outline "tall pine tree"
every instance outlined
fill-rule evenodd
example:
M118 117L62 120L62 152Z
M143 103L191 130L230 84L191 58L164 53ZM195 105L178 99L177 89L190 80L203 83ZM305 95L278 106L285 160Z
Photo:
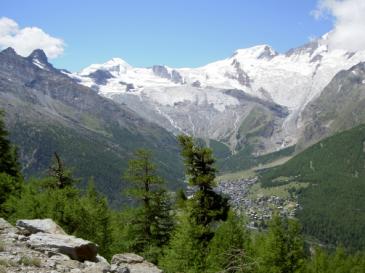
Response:
M70 169L66 167L63 161L60 157L56 151L54 154L53 162L49 168L49 175L52 179L47 181L50 183L44 185L47 187L61 189L63 189L67 187L73 187L76 183L80 182L80 180L73 177L72 173Z
M266 273L279 273L283 272L288 273L294 273L299 272L302 268L305 260L304 245L304 241L300 233L300 227L298 222L294 220L285 218L275 215L269 224L268 232L262 241L257 242L261 245L258 246L259 252L259 259L260 261L259 272Z
M134 158L129 161L124 177L131 184L126 193L137 202L137 206L133 211L135 215L132 220L132 229L130 233L132 235L130 239L134 241L130 250L141 254L151 261L156 262L161 246L167 243L173 226L173 220L171 214L171 203L166 191L162 188L164 181L157 175L157 171L152 159L152 153L146 150L140 149L134 153Z
M17 154L16 149L11 143L8 138L9 136L7 131L5 127L4 116L3 112L0 110L0 208L0 214L6 217L7 213L3 206L10 196L14 195L19 196L22 186L22 181L23 181L20 169L20 165L17 160Z
M178 139L182 148L181 154L184 159L186 174L188 177L189 185L198 188L189 202L190 206L190 218L193 224L207 228L207 233L202 235L204 240L209 241L212 236L211 232L209 232L209 225L215 221L226 220L229 209L228 200L212 190L215 185L216 170L214 166L215 161L212 154L212 150L206 147L199 146L194 142L193 138L182 134Z
M95 185L92 178L90 181L85 195L81 197L77 211L78 213L77 218L78 226L74 233L75 235L85 239L93 241L99 245L99 253L106 258L109 259L111 258L111 250L110 248L112 243L111 218L111 213L108 204L107 199L101 194L96 190Z
M228 200L220 195L213 191L216 170L213 165L215 161L212 155L212 151L208 148L197 145L191 137L187 136L179 136L178 140L183 148L181 153L184 160L186 172L190 186L195 187L195 193L190 199L186 200L184 206L180 206L183 210L180 214L179 224L173 235L169 244L164 252L164 256L161 260L161 264L167 272L205 272L207 266L206 259L209 252L209 243L213 237L215 227L218 221L226 220L229 209Z
M256 263L254 258L250 234L245 225L246 223L232 211L230 211L227 221L221 223L217 229L213 238L209 244L209 253L207 259L207 271L212 273L217 272L238 273L245 272L243 273L255 272Z
M9 135L5 127L4 117L4 113L0 110L0 173L5 173L15 178L21 179L20 165L17 160L17 153L15 148L11 143L8 138L9 138Z

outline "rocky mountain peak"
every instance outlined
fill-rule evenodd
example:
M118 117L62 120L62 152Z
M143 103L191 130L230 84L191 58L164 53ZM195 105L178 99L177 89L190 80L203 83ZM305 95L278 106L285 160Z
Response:
M11 47L9 47L0 52L0 54L5 55L12 56L16 56L17 54L15 50Z
M42 49L37 49L35 50L26 58L30 61L35 65L42 69L52 69L53 67L48 61L48 59L45 53Z
M249 58L262 59L270 59L278 55L278 54L271 46L264 44L248 48L236 50L232 57L238 58L239 59L243 58L245 59Z
M33 51L28 57L28 59L35 60L37 60L45 64L48 63L48 59L45 53L42 49L37 49Z
M112 58L112 59L102 64L93 64L89 66L82 70L79 74L82 76L88 76L98 70L107 71L113 75L114 77L125 74L128 70L132 69L132 66L127 63L127 62L120 58Z
M152 70L154 74L155 75L162 78L168 79L175 83L183 83L183 80L181 75L176 70L172 69L172 70L167 68L166 66L160 65L154 65L152 68ZM169 71L170 70L172 71Z
M359 62L359 63L350 68L349 72L350 70L352 73L356 73L356 71L361 72L363 72L364 74L365 70L365 62Z
M106 85L108 80L111 78L115 78L114 77L109 71L101 69L99 69L89 74L88 76L93 79L96 84L101 85Z

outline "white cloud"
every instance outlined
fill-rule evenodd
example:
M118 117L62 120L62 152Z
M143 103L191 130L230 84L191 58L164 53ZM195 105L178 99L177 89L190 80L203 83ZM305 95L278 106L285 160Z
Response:
M329 47L333 49L343 49L351 51L365 50L365 37L364 33L365 29L365 0L320 0L317 9L312 12L312 15L317 19L325 17L325 18L329 15L334 18L334 29L330 32L328 37Z
M35 49L43 49L48 57L52 59L57 57L62 54L64 50L65 44L62 39L57 38L53 37L46 33L42 29L35 27L30 27L20 28L18 24L13 20L9 18L3 17L0 20L0 48L3 49L9 47L14 48L17 53L23 56L27 56Z

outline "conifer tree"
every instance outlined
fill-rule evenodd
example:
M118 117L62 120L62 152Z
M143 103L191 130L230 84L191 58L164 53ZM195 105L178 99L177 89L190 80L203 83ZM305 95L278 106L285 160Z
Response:
M214 235L215 224L222 220L226 220L229 209L228 200L215 192L213 190L216 171L213 165L215 162L210 149L203 147L197 145L191 137L187 136L179 136L178 139L182 148L182 156L184 160L187 178L188 176L189 185L196 188L193 197L185 201L184 206L180 206L183 210L178 222L179 224L172 237L169 244L165 249L164 256L161 260L161 264L167 272L205 272L207 267L206 260L209 248L209 243Z
M85 194L81 199L79 203L79 209L76 210L78 214L77 217L78 226L74 233L78 236L85 239L93 241L99 245L99 250L100 254L109 259L111 256L110 247L112 242L111 233L111 216L107 201L105 197L98 193L95 187L94 181L91 179L89 182L87 190Z
M261 262L260 267L260 272L271 273L276 273L280 272L293 273L298 272L303 267L305 255L304 254L304 242L300 232L300 227L297 221L285 218L275 215L269 224L268 232L264 239L263 243L259 247L259 255Z
M48 181L51 182L47 185L44 186L48 186L52 188L64 189L65 187L72 186L73 186L80 181L79 180L74 178L73 178L71 170L67 168L66 167L63 161L60 157L57 152L55 152L53 162L49 169L49 175L55 180L53 181Z
M216 175L216 170L214 166L215 161L212 155L211 149L199 146L195 143L192 137L181 135L178 139L182 148L182 152L181 153L183 157L187 175L189 179L189 185L197 188L197 190L189 201L191 210L190 212L190 218L193 224L202 226L206 228L215 221L226 220L229 210L228 199L225 198L213 191L215 184L214 180ZM209 241L212 235L208 233L203 235Z
M256 262L253 256L250 234L245 226L245 222L232 211L230 211L227 221L221 223L217 230L216 230L213 238L209 244L209 253L207 259L207 271L213 273L217 272L238 273L244 272L246 273L253 272L256 266Z
M158 189L153 193L152 198L151 215L153 215L151 222L151 231L152 241L157 247L161 247L169 242L170 234L174 227L174 222L173 218L172 209L171 199L167 194L166 190L162 189Z
M4 115L2 111L0 111L0 173L5 173L15 178L19 179L21 178L20 165L17 160L17 153L15 148L8 139L9 135L5 127L4 119Z
M173 225L172 215L170 215L171 209L171 205L166 191L162 188L164 181L157 175L157 171L152 159L151 151L140 149L134 153L134 158L129 161L127 170L124 175L125 179L130 182L131 187L125 192L137 202L137 208L133 209L134 214L132 222L133 227L131 231L134 243L132 245L131 250L141 254L150 260L156 262L159 250L155 249L160 247L167 242Z
M0 214L3 216L7 216L7 211L3 208L4 203L8 200L10 196L14 195L19 196L22 186L22 178L20 170L20 165L17 159L17 153L15 148L8 139L9 135L5 127L3 111L0 111Z
M190 223L190 220L186 214L179 215L178 225L172 234L171 240L164 250L164 254L159 261L159 265L163 268L164 272L169 273L174 273L178 272L191 273L205 272L206 266L205 260L208 250L205 244L203 244L199 238L201 232L197 228Z

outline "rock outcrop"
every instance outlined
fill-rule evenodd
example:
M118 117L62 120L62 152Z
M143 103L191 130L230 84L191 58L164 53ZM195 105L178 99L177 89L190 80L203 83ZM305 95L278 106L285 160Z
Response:
M33 219L31 220L18 220L16 223L16 227L20 229L23 229L32 234L34 234L40 232L54 234L59 234L66 235L65 231L58 225L50 219Z
M116 272L131 273L161 273L163 272L154 265L144 260L144 258L135 254L131 253L126 253L124 254L117 254L113 256L111 263L112 264L111 269L115 271L118 267L120 271L116 271Z
M97 261L96 257L98 248L96 244L82 239L77 238L73 236L58 234L52 234L39 232L30 236L27 242L32 249L34 249L45 252L46 251L52 251L64 254L70 257L71 259L76 260L83 262L87 260L90 261Z
M97 245L88 241L68 235L55 223L50 219L21 220L17 221L16 228L0 217L0 273L13 273L17 272L38 273L56 273L60 272L83 273L157 273L163 272L154 265L146 261L141 257L133 253L118 254L113 257L110 265L107 260L97 254Z

